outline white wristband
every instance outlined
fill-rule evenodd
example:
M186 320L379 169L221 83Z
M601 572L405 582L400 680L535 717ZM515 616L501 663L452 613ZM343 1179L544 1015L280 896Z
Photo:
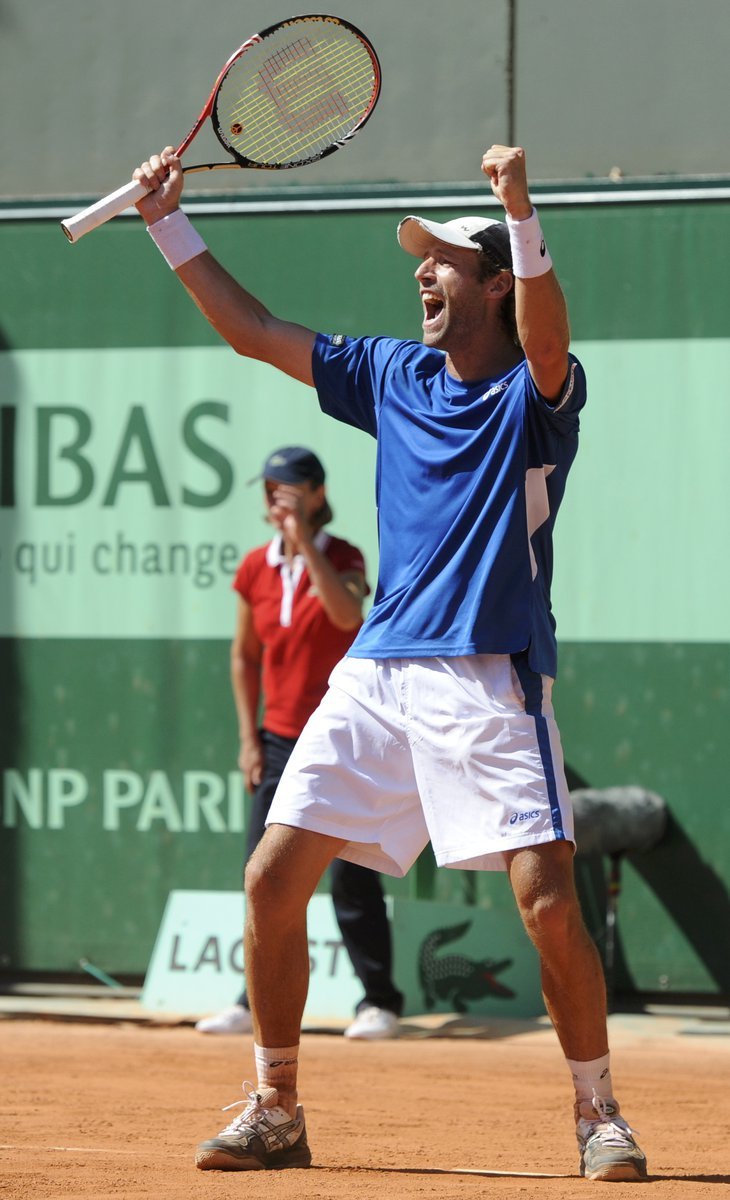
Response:
M552 261L546 246L536 211L533 207L530 218L518 221L506 216L506 222L509 230L514 276L524 279L538 277L548 272L552 267Z
M175 270L189 260L207 250L206 244L191 224L182 209L178 209L146 228L171 268Z

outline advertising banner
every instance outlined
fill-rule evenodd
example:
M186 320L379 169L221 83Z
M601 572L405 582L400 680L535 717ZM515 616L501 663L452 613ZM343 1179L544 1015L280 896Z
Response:
M544 1015L537 956L514 909L497 913L462 905L389 898L387 902L393 933L395 983L405 996L403 1016L432 1013L477 1014L525 1018ZM245 981L241 933L245 902L239 893L176 891L169 895L141 995L144 1007L181 1015L198 1016L236 1002ZM348 1021L363 997L335 921L331 898L317 895L310 902L307 916L310 962L310 982L305 1011L305 1022Z
M231 582L243 552L272 536L265 523L260 483L245 485L260 474L262 462L277 445L311 444L326 464L333 506L351 541L367 536L373 567L373 508L356 500L373 495L371 440L322 416L312 391L265 365L239 359L226 347L173 349L92 349L29 351L0 356L5 382L1 429L3 466L0 506L0 637L218 638L232 630Z

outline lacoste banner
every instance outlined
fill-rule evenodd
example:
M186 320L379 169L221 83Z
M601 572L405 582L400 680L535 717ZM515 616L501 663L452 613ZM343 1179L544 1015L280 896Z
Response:
M388 897L386 901L392 923L395 980L405 997L404 1016L433 1013L475 1014L527 1018L544 1014L537 957L513 908L490 911L477 907ZM241 992L244 978L241 933L244 901L240 893L176 891L169 895L146 977L142 1001L149 1009L196 1016L232 1003ZM304 1018L311 1020L349 1019L363 993L343 946L329 896L313 896L308 909L310 984Z

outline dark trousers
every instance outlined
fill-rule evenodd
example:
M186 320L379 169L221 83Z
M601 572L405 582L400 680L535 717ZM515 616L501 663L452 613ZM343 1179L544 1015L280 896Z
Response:
M340 933L354 970L364 989L364 997L357 1007L377 1006L401 1016L404 998L392 981L392 940L380 876L373 870L336 858L330 867L330 883L335 914ZM248 830L247 859L252 854L264 833L266 819L279 781L296 742L263 729L260 734L264 756L264 768L261 782L254 793ZM248 1007L246 992L237 1001Z

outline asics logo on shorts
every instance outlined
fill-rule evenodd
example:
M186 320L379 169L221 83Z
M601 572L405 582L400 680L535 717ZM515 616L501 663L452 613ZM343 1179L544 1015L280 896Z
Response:
M515 813L510 816L509 821L510 825L513 825L527 821L536 819L540 816L540 812L537 810L527 812Z

